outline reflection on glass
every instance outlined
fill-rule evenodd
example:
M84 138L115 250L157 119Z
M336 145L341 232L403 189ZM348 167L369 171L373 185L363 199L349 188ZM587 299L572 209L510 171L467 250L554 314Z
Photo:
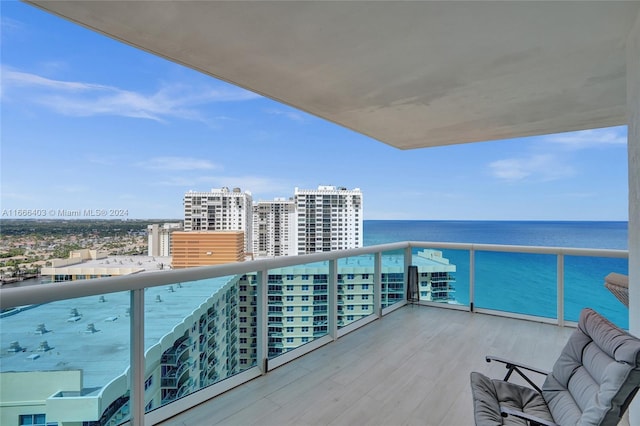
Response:
M273 358L289 351L327 334L328 330L328 304L329 262L324 262L313 263L269 270L267 279L268 283L267 325L268 329L268 357Z
M381 298L382 308L384 308L406 299L404 287L404 250L397 250L382 253L382 266L381 289L382 293Z
M457 267L444 257L442 251L431 249L422 249L413 254L412 259L412 265L416 267L414 270L416 275L413 279L416 283L415 291L419 300L424 301L446 303L456 303L456 291L455 284Z
M345 258L338 260L338 271L337 282L338 286L337 305L337 314L338 328L341 328L369 315L374 312L374 261L375 257L372 255L362 255L358 256Z
M122 419L128 415L129 392L127 378L130 356L129 315L130 298L128 292L119 292L42 304L18 307L3 312L0 321L0 357L2 392L0 392L1 424L46 424L58 422L81 423L99 421L106 425L111 419ZM46 284L54 286L66 284Z
M580 311L585 307L591 307L622 328L628 329L628 321L629 313L628 308L619 301L604 285L605 277L612 272L628 275L628 259L593 257L565 256L564 262L565 284L564 296L565 302L565 320L572 321L578 321Z
M255 294L255 276L235 276L182 283L177 283L164 287L149 288L145 292L145 341L151 344L145 346L145 401L146 411L152 410L224 379L255 365L255 341L249 342L251 334L255 334L255 304L251 304ZM252 357L250 350L252 342L254 351Z

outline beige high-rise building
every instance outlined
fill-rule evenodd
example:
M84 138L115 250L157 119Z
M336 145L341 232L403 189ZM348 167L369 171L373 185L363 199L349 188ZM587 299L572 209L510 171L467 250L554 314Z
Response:
M253 247L252 240L252 222L253 204L251 192L242 192L240 188L225 188L213 189L209 192L200 192L190 191L184 194L184 230L188 232L193 231L244 231L244 249L247 253L252 251Z
M179 231L173 233L172 248L172 267L175 269L200 266L212 265L244 261L245 257L244 246L244 233L240 231L197 231L187 232Z

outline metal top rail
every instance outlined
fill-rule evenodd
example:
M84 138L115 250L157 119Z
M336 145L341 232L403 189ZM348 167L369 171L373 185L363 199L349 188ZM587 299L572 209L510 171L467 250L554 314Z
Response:
M286 256L220 265L199 267L185 269L153 272L122 276L60 283L53 285L37 285L0 289L0 308L4 309L26 305L46 303L56 301L123 291L136 290L181 282L185 282L243 274L277 268L334 260L342 258L413 248L451 249L457 250L530 253L541 254L566 255L601 257L628 258L628 250L594 249L558 247L525 246L485 244L434 242L404 241L352 249L295 256Z

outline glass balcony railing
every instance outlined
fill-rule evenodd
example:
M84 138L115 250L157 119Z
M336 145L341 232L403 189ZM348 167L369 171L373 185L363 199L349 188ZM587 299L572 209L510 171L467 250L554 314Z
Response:
M267 303L268 325L266 350L268 355L268 359L273 360L302 346L327 333L327 296L328 262L316 262L268 270L268 281L274 281L274 277L282 277L282 292L280 296L275 297L270 294Z
M629 329L629 319L628 310L616 299L614 295L603 286L603 277L612 272L628 275L628 262L626 258L612 258L585 256L564 256L563 290L564 294L564 321L578 322L580 311L585 307L591 307L624 329Z
M388 308L397 303L404 302L407 298L407 289L405 281L405 274L408 264L405 264L405 258L406 250L398 250L383 252L382 257L381 286L382 308ZM412 260L409 257L408 261Z
M337 328L340 330L368 317L379 311L375 309L381 305L375 298L375 255L362 255L342 258L337 261L337 274L338 292L336 305L337 313Z
M204 401L336 339L408 303L434 305L521 318L531 318L559 324L576 321L581 307L591 306L622 327L627 327L628 310L603 287L604 277L610 272L627 273L627 251L459 244L403 242L357 249L205 267L1 290L0 347L2 424L15 425L22 414L45 419L46 423L66 423L116 425L129 420L134 425L159 422L194 404Z
M556 257L550 254L520 253L476 251L475 282L475 307L494 310L499 310L517 314L554 318L557 312Z

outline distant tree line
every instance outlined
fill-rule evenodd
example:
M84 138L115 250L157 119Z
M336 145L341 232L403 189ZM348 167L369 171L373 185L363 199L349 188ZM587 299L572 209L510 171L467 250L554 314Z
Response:
M85 237L92 236L100 237L119 236L135 233L145 232L148 225L156 223L175 222L176 219L129 220L52 220L30 219L0 219L0 235L9 237L12 236L16 237L33 235L42 236L61 236L76 235Z

